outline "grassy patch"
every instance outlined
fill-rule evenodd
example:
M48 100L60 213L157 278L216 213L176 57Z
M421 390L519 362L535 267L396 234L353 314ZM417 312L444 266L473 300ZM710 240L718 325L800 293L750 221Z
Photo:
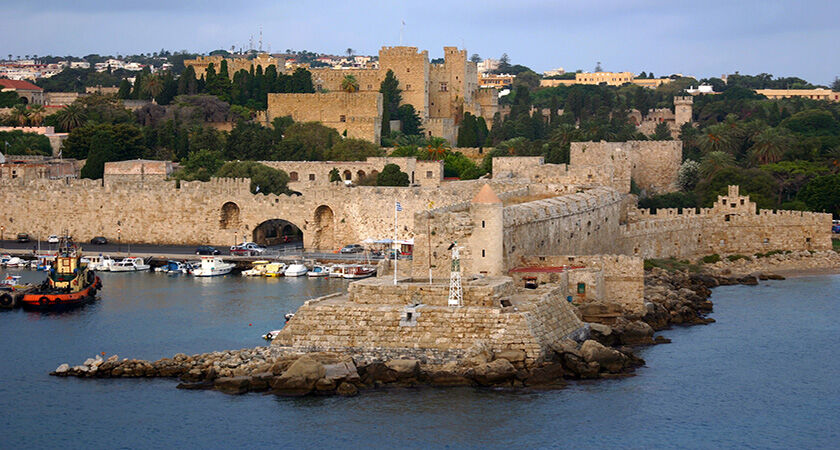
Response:
M734 261L732 262L742 259L751 260L752 258L748 256L739 254L734 254L727 256L728 261Z
M668 258L666 259L648 259L644 260L644 269L647 270L653 269L654 267L663 269L670 272L679 271L699 272L700 268L698 264L693 264L687 260L679 260L675 258Z
M703 264L712 264L721 261L721 259L720 255L715 253L715 254L708 255L701 258L700 263Z
M832 239L832 246L833 250L838 251L840 251L840 239Z

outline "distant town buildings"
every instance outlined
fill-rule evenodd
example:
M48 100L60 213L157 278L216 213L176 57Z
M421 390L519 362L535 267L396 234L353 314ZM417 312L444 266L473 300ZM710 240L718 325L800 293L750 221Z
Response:
M511 87L516 76L509 74L501 74L497 75L491 74L480 74L479 79L479 86L482 88L495 88L500 90Z
M575 79L544 79L540 81L540 87L552 87L564 85L568 86L577 84L592 85L606 84L612 86L618 86L629 83L650 88L654 88L672 81L670 78L636 78L634 74L630 72L596 72L592 73L580 72L575 74Z
M543 74L544 77L548 77L564 75L565 74L565 70L561 67L556 69L545 71Z
M23 97L27 103L31 104L44 105L44 89L30 82L22 80L16 80L0 78L0 92L6 92L11 91L16 92L18 96Z
M755 91L758 94L763 95L769 99L796 98L805 98L817 100L840 101L840 92L835 92L828 89L759 89Z

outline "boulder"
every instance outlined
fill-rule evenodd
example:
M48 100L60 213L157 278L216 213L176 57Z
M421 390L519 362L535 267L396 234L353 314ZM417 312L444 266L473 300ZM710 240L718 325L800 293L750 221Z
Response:
M419 361L415 359L400 359L396 360L391 360L385 363L386 367L394 371L398 379L414 378L419 372Z
M56 374L63 374L67 373L70 369L70 368L69 364L65 363L57 367L55 371Z
M494 359L505 359L514 364L519 363L524 363L526 357L526 353L522 350L509 349L507 350L502 350L494 354Z
M380 362L375 362L363 367L363 374L360 374L363 382L368 385L379 383L392 383L398 380L396 372Z
M473 374L475 381L482 385L486 386L499 384L510 381L516 374L516 370L510 361L503 359L498 359L491 362L479 366L475 368Z
M751 275L749 275L737 279L737 282L744 285L757 285L758 281L756 277Z
M571 353L563 353L563 367L574 376L583 379L592 379L597 378L600 370L600 365L596 362L588 362L581 356Z
M563 378L565 373L562 363L549 363L532 369L525 380L525 384L529 386L562 386L566 384Z
M586 340L581 347L581 353L587 362L597 362L600 367L612 373L620 373L625 364L626 358L623 354L615 350L606 347L594 340Z
M305 354L299 358L279 377L273 381L272 387L276 393L283 395L304 395L310 392L314 388L315 384L319 379L323 378L326 373L324 366Z
M343 396L354 396L358 394L358 388L354 385L350 383L346 382L342 382L336 390L336 394Z
M331 364L324 364L325 372L325 378L337 382L344 381L355 382L359 381L360 378L355 365L352 361L347 361Z
M256 373L251 376L250 383L250 390L255 391L263 391L268 389L274 377L273 373L269 371L265 372Z
M315 389L318 391L331 391L336 389L337 383L333 380L331 380L326 378L322 378L315 382Z
M617 337L613 330L610 326L604 324L596 323L589 323L590 329L590 334L591 338L598 341L605 345L612 345L616 343Z
M653 343L653 339L654 331L652 327L646 323L641 321L635 321L627 324L620 335L620 342L625 345L645 345Z
M473 383L466 377L461 372L454 363L432 366L423 366L424 377L428 383L434 386L467 386Z
M224 393L237 395L246 393L250 386L250 377L244 376L238 377L224 377L216 378L213 383L214 388Z

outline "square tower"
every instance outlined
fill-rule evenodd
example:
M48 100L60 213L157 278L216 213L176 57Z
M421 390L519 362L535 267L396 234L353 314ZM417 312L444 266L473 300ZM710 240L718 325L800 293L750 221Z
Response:
M675 112L675 126L679 129L683 124L692 122L693 101L693 97L689 96L680 96L674 98Z

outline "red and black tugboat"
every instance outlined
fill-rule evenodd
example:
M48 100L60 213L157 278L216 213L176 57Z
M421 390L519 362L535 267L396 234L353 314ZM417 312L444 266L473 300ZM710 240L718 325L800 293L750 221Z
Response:
M32 291L23 296L22 302L24 306L48 309L79 305L95 299L96 293L101 287L101 281L94 271L81 264L81 250L67 241L61 241L58 253L52 266L49 270L48 278L39 286Z

